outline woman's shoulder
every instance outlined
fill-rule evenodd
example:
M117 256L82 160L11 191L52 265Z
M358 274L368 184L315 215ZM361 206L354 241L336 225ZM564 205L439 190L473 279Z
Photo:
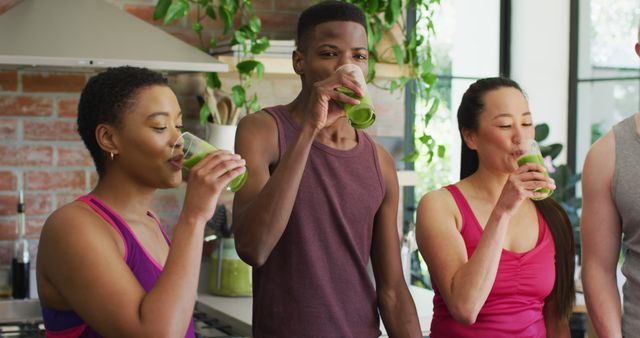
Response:
M454 219L458 229L461 219L461 215L451 192L445 186L427 193L422 197L419 203L418 209L420 213L425 215L435 221L440 222L447 219Z
M50 237L56 241L63 238L66 244L73 242L72 238L86 238L85 235L101 237L101 235L108 235L108 232L97 231L97 229L105 227L95 226L91 225L97 225L106 222L96 214L89 206L82 202L75 200L55 210L46 220L43 226L40 241L47 241ZM68 235L73 233L73 237Z

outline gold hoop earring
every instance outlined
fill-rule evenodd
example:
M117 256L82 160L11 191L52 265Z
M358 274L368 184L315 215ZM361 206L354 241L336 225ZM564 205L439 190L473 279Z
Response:
M111 151L110 156L110 157L113 162L114 158L114 153L112 152Z

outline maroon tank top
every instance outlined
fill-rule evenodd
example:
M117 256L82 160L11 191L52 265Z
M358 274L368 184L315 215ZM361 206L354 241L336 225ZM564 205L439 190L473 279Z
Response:
M385 191L375 145L371 138L362 131L357 130L357 145L349 150L337 150L317 142L312 145L290 218L284 233L263 266L254 270L253 337L376 337L380 335L376 293L367 271L371 250L374 218L382 202ZM277 106L265 109L277 122L280 160L299 132L299 127L291 117L285 106Z

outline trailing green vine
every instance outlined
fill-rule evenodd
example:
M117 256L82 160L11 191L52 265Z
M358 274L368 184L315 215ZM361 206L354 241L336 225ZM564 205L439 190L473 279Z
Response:
M238 72L239 84L231 87L231 97L236 107L243 107L244 111L248 113L260 110L257 93L248 98L248 93L253 84L254 75L259 81L263 78L264 65L253 57L262 53L270 46L269 38L260 34L262 27L260 18L256 15L251 0L222 0L218 1L208 0L159 0L155 7L154 20L163 19L164 24L169 24L186 16L194 6L196 21L192 24L191 29L198 37L200 44L200 48L206 52L209 48L214 47L221 41L228 41L231 48L239 45L243 51L237 55L235 66ZM212 37L209 41L205 41L203 34L204 20L219 21L223 24L223 34L218 37ZM220 89L222 84L217 72L207 73L207 86L216 89ZM200 120L203 124L211 112L205 103L201 109ZM239 15L239 20L237 24L233 20Z

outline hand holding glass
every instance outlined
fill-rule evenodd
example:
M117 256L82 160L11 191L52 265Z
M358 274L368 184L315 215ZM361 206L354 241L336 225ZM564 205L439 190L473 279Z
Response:
M521 150L525 151L517 160L518 167L529 163L533 163L538 164L546 169L542 172L545 176L549 177L548 173L545 166L544 159L542 156L539 145L536 141L531 139L532 140L524 140L521 145ZM532 190L536 192L544 193L545 195L537 197L531 198L534 200L542 200L550 196L554 192L550 189L543 187Z
M339 67L335 72L345 72L353 75L360 86L364 93L364 97L360 97L350 89L345 87L339 87L335 90L356 99L360 100L359 104L354 106L354 105L343 103L348 120L353 127L359 129L365 129L372 125L375 121L376 116L372 101L368 93L364 75L361 69L356 64L346 64Z
M182 140L183 158L183 168L191 169L202 159L211 153L220 150L196 136L188 132L184 132L178 139L174 145L172 151L175 151L177 146L179 146ZM227 188L233 192L237 191L245 184L248 174L246 170L242 174L232 180L229 184Z

